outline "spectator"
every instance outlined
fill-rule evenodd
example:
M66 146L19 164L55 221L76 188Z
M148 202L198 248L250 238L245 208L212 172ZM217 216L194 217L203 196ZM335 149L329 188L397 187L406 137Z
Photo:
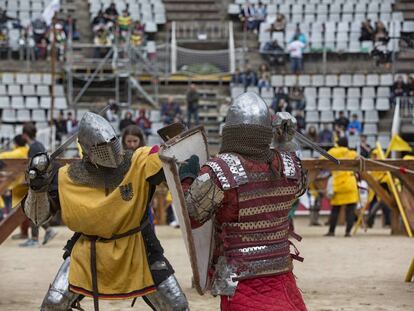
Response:
M304 110L305 108L305 103L304 88L299 86L300 85L296 84L291 88L289 95L289 101L294 109L299 110Z
M251 69L250 65L247 65L246 69L242 76L243 78L243 83L245 90L250 86L256 86L257 82L257 74Z
M405 96L406 94L406 85L405 85L403 77L401 75L399 76L398 76L391 89L392 96L394 97L398 97Z
M259 69L259 79L258 84L259 94L261 94L262 87L263 88L270 89L271 86L270 81L270 74L269 69L266 64L262 64Z
M305 47L305 43L304 43L300 40L298 35L295 35L292 42L288 44L288 51L290 55L292 73L296 74L300 74L303 70L303 48Z
M412 75L408 75L408 77L406 87L406 95L410 97L414 97L414 77Z
M76 119L74 118L73 117L72 112L69 111L67 114L66 127L66 132L69 134L73 134L77 129L78 123Z
M345 237L351 237L351 231L355 218L355 210L356 206L359 201L359 192L357 186L357 181L353 172L351 171L332 171L332 180L331 186L328 186L328 195L332 208L330 219L330 225L329 230L326 236L334 236L340 209L344 205L346 208L346 228ZM328 153L339 159L354 159L357 157L357 153L348 148L348 141L346 137L342 137L337 142L338 146L330 149Z
M99 29L106 29L106 27L107 19L106 19L103 11L101 9L93 20L92 23L92 29L95 34Z
M241 73L239 68L238 68L234 71L236 72L232 74L232 78L231 82L235 85L238 85L243 83L244 79L243 74Z
M293 41L294 41L296 36L297 38L297 40L301 41L306 47L307 41L306 35L302 32L300 28L299 23L296 26L295 32L293 37L292 40Z
M48 29L47 25L43 19L39 17L40 18L36 18L32 23L32 30L34 39L37 44L44 38L46 38L46 34L48 30Z
M328 124L324 124L323 126L323 130L319 132L319 143L323 145L332 145L333 141L333 134L331 130L330 131L329 126Z
M114 100L109 100L108 105L109 103L110 107L106 112L105 118L111 123L113 123L117 122L119 118L118 115L119 107L115 102Z
M42 38L39 43L36 44L35 55L36 55L36 59L42 60L46 60L48 55L48 42L46 38Z
M54 121L55 125L56 131L55 137L59 144L62 142L63 136L67 134L66 120L65 119L63 110L62 110L59 112L58 119Z
M375 24L374 41L377 42L381 42L384 44L386 44L389 40L388 32L387 31L383 22L381 21L376 21Z
M100 58L104 57L106 53L108 48L111 44L111 41L110 41L106 30L102 29L99 29L95 35L94 39L94 43L96 46L94 53L94 58Z
M71 14L69 14L64 22L64 30L65 32L67 37L69 37L70 32L72 32L72 39L75 40L75 41L80 39L80 35L77 29L76 21L77 20L73 18Z
M279 45L277 40L273 40L265 43L260 52L262 57L271 65L283 65L285 62L285 52L283 48Z
M122 133L122 145L124 150L129 150L134 151L139 148L145 146L145 139L142 130L136 125L130 125L126 127L125 128Z
M301 110L297 110L295 116L297 124L297 130L303 134L306 128L306 122L304 116L304 112Z
M338 124L334 124L334 142L339 141L337 140L343 137L346 137L345 129L340 125Z
M124 119L121 120L119 126L119 130L122 132L127 126L132 125L136 125L134 121L132 119L132 113L129 111L128 110L125 114Z
M371 20L370 19L366 19L368 20L362 22L361 25L361 34L359 40L360 42L365 41L372 41L374 38L374 30L371 24Z
M111 2L109 6L105 11L105 13L104 15L106 19L115 23L117 19L118 15L119 15L114 2Z
M347 129L347 130L350 135L359 135L362 131L362 125L360 121L358 119L358 115L356 114L352 114L352 119L350 123L348 124Z
M117 22L121 31L128 31L130 26L132 23L132 18L127 8L122 13L122 15L118 16Z
M281 13L277 13L275 21L273 22L268 30L271 34L272 37L273 33L274 32L284 32L285 30L286 24L286 20L285 16Z
M132 46L137 47L141 46L143 42L143 32L135 28L134 28L131 34L130 39Z
M369 158L371 152L371 148L367 142L367 136L365 135L360 135L359 153L362 156L366 158Z
M275 112L285 112L292 113L292 107L288 104L290 103L286 102L283 98L280 98L277 104L277 106L275 110Z
M145 109L140 109L139 111L139 115L135 122L137 126L141 128L141 129L147 137L151 134L151 127L152 125L150 120L146 117L146 113Z
M187 121L189 129L191 126L191 119L194 118L195 125L199 125L199 116L198 112L199 108L199 100L200 96L198 92L195 84L191 84L186 96L187 102Z
M23 130L22 135L26 142L29 146L28 156L30 159L34 156L39 153L46 152L46 150L42 143L36 140L37 129L33 123L30 122L23 125ZM31 227L32 237L25 242L18 245L21 247L34 247L39 246L38 237L39 239L39 229L35 224L31 223ZM56 236L57 232L50 227L51 226L47 223L42 225L42 228L46 231L44 236L43 245L45 244Z
M318 143L318 135L317 130L315 126L311 125L308 129L306 134L308 138L310 138L313 142Z
M265 5L260 1L259 1L257 6L254 11L254 24L253 28L255 33L258 33L260 30L260 24L265 21L267 14L267 10Z
M11 17L10 18L7 14L7 11L3 9L0 8L0 26L5 24L10 20L15 20L15 18Z
M340 111L339 114L338 118L335 120L334 124L338 126L344 131L348 128L349 123L349 119L346 117L345 116L344 111Z
M252 30L254 27L254 14L255 14L253 6L247 1L241 8L241 10L239 16L240 19L243 24L243 27L244 31L248 30Z
M284 87L277 87L276 89L275 96L272 102L272 106L274 109L275 112L276 110L276 108L280 100L281 99L286 100L284 101L289 102L289 97L287 93L285 91Z
M167 102L161 105L161 117L165 125L171 124L174 122L178 121L178 119L181 119L181 110L178 104L175 103L173 97L169 95Z

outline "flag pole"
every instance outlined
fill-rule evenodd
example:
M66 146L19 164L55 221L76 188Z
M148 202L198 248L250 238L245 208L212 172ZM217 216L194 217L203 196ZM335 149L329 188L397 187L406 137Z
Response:
M53 134L54 118L55 96L56 70L56 36L56 13L54 13L52 20L52 26L53 38L51 48L51 78L52 82L51 87L51 99L50 118L49 123L50 121L50 149L52 152L54 148L53 143Z

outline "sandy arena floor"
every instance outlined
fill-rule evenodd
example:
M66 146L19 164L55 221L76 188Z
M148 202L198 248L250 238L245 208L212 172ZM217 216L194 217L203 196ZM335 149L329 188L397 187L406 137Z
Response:
M302 243L296 243L305 259L304 263L295 263L295 273L298 279L298 284L302 291L309 311L380 311L385 310L400 311L405 310L410 311L414 310L414 283L404 283L403 280L409 264L414 255L414 242L406 237L389 236L389 230L376 228L367 233L360 232L355 238L343 238L344 227L337 227L337 237L329 238L321 236L326 232L326 228L307 227L307 219L296 220L297 231L304 237ZM33 249L22 249L17 246L18 242L10 239L0 246L0 311L28 311L37 310L49 285L61 263L62 247L71 234L67 228L60 227L58 236L46 246ZM190 288L191 280L191 273L180 231L169 227L157 227L157 233L166 251L167 256L176 270L176 274L188 297L191 309L197 311L218 310L219 299L207 295L203 297ZM129 301L113 301L109 302L101 302L101 311L131 310ZM134 310L151 310L139 300L138 300ZM82 306L87 310L93 310L91 299L86 299Z

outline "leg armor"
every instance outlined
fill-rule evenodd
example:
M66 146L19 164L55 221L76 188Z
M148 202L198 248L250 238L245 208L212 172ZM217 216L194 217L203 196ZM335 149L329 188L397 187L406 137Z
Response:
M157 286L157 291L144 297L150 302L152 309L158 311L189 311L187 299L184 294L174 275L171 275L165 280Z
M60 268L43 301L41 307L41 311L65 311L72 310L71 307L81 295L70 292L69 289L68 275L69 271L70 257L67 257L64 262Z

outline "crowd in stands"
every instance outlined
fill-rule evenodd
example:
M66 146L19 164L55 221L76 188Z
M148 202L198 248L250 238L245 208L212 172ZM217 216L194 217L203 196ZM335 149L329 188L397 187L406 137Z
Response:
M64 139L65 135L70 135L74 133L77 129L78 125L78 121L74 118L73 113L69 110L66 115L62 109L59 113L58 118L54 120L56 131L56 136L55 134L56 141L59 145Z
M407 82L405 82L403 76L399 75L394 83L391 88L391 100L394 104L397 97L414 97L414 78L412 75L408 75L407 80ZM408 100L412 101L412 98Z
M57 18L55 25L55 32L52 27L47 25L40 15L28 23L24 23L18 19L8 15L6 10L0 9L0 57L4 58L8 58L12 57L14 52L20 60L26 59L33 60L46 60L50 54L51 43L55 33L58 55L62 59L68 38L71 34L73 40L79 40L80 36L76 24L76 20L70 14L64 18Z
M98 46L95 50L95 57L99 58L104 56L106 51L105 47L110 46L114 43L115 39L118 38L120 44L125 44L129 40L130 44L135 47L141 46L145 40L144 24L139 21L134 21L128 9L128 6L119 14L113 1L105 10L100 10L93 19L92 24L92 28L94 35L94 44Z

